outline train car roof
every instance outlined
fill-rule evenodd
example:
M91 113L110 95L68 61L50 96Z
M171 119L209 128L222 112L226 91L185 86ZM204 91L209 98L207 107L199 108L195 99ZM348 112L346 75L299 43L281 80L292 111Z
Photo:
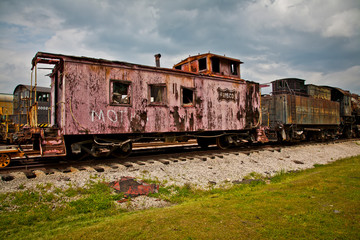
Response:
M278 79L271 82L271 83L279 81L299 81L304 82L307 80L296 78L284 78L282 79Z
M349 96L351 95L350 91L348 91L335 87L327 86L323 86L333 90L335 90L339 92L344 95Z
M315 86L325 88L327 88L331 90L338 91L340 94L344 95L349 96L352 94L349 91L345 90L335 87L327 86L323 85L307 84L305 85L310 86L308 85L313 86ZM279 81L285 80L286 81L295 81L304 82L307 80L296 78L284 78L282 79L278 79L271 82L272 83Z
M86 62L90 63L99 64L120 65L130 67L130 68L135 67L156 71L161 71L185 74L188 75L195 76L202 75L195 72L189 72L171 68L167 68L152 66L137 64L122 61L114 60L108 60L100 58L94 58L82 56L74 56L61 54L57 54L44 52L37 52L32 61L32 69L34 69L35 65L39 63L42 64L50 64L57 65L57 64L65 61ZM240 60L223 56L210 53L199 55L193 57L199 58L199 57L208 55L226 59L232 61L240 63L238 64L244 63L240 61ZM227 79L221 76L208 76L212 77L224 79Z
M5 102L12 102L14 97L13 94L1 93L0 94L0 101Z
M39 63L42 64L51 64L55 65L59 63L69 61L89 63L93 64L114 65L126 66L127 67L132 68L136 67L156 71L160 71L173 72L191 75L197 75L199 74L179 70L170 68L166 68L153 66L144 65L132 63L116 60L110 60L99 58L94 58L82 56L74 56L70 55L58 54L43 52L37 52L37 53L32 60L32 69L34 69L35 65Z
M41 92L50 93L51 92L51 88L49 87L36 86L36 90L37 92ZM23 87L30 91L31 91L31 85L28 85L20 84L16 86L14 90L14 95L16 91L16 90L21 87Z
M43 52L37 52L33 59L32 60L32 69L37 63L50 64L56 64L63 60L85 61L96 63L111 64L116 63L114 64L131 65L135 65L145 67L157 68L155 67L154 67L143 65L125 62L123 61L114 60L110 60L99 58L94 58L82 56L76 56L70 55L58 54Z
M200 54L192 56L190 56L185 59L174 65L174 67L181 65L190 61L192 61L200 59L207 57L215 57L228 60L232 62L236 62L240 64L244 63L238 59L228 57L211 53L206 53L204 54Z

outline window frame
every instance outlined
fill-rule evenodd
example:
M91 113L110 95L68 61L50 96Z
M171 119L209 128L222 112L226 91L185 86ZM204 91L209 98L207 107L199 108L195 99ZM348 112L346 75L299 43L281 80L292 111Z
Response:
M42 102L44 103L49 102L50 94L45 92L38 92L37 95L37 100L38 102Z
M232 76L236 76L240 75L238 73L238 68L239 64L236 62L230 62L230 73Z
M214 73L220 74L221 70L221 63L220 58L216 57L211 57L211 61L212 71Z
M207 58L206 57L198 59L199 72L202 72L207 70ZM200 69L200 65L201 67L204 63L200 63L200 61L205 61L205 67L205 68Z
M151 107L151 105L156 106L167 106L168 101L167 98L167 87L165 83L161 83L159 84L148 84L148 102ZM159 87L163 89L162 95L163 101L161 102L151 102L151 93L152 87Z
M181 86L181 99L180 97L181 102L181 106L184 107L195 107L195 88L192 88ZM184 89L192 91L192 101L191 105L190 103L188 104L184 104L184 100L183 102L184 96Z
M109 85L109 101L111 106L120 106L131 107L132 105L132 82L130 81L114 79L110 79ZM114 90L114 83L120 83L126 85L128 85L128 96L130 96L129 99L130 100L129 103L115 103L113 99L114 93L113 88Z

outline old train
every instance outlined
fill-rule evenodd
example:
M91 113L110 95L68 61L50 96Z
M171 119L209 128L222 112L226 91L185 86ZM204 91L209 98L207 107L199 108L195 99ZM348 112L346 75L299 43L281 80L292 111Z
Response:
M360 136L360 113L359 96L335 87L323 86L318 86L310 84L305 85L305 80L294 78L287 78L277 80L272 82L272 94L261 97L262 111L262 125L267 129L266 134L269 140L283 141L306 140L312 139L315 140L323 140L341 137L347 138Z
M173 69L161 68L159 64L160 54L155 55L157 63L155 67L116 61L38 52L32 62L34 72L40 63L54 65L51 74L51 124L55 128L47 129L30 128L32 138L39 146L42 156L89 155L96 157L105 155L126 156L131 152L133 141L170 140L185 141L192 138L197 139L199 146L206 148L210 143L222 148L245 141L263 141L265 136L259 131L260 121L260 84L242 79L240 73L240 60L210 53L191 56L174 65Z
M156 66L147 66L125 62L48 53L38 52L32 60L32 77L31 81L36 99L37 74L38 65L52 65L50 75L51 81L50 110L51 128L37 128L37 102L29 110L29 127L24 129L23 141L31 140L35 149L40 151L41 156L71 156L78 159L89 155L96 157L113 155L119 157L127 157L131 152L133 142L158 140L163 141L186 141L194 138L203 149L214 143L221 149L247 142L265 142L269 140L284 141L335 138L342 136L360 135L360 115L359 96L350 93L337 88L306 85L302 79L282 79L272 82L273 94L261 97L260 88L258 83L242 79L240 72L241 61L237 59L210 53L191 56L174 65L172 69L160 67L160 54L155 55Z

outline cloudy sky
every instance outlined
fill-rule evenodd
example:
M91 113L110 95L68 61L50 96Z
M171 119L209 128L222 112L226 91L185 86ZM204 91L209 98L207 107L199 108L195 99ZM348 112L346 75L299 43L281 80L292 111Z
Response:
M210 52L240 59L243 63L241 73L244 79L265 83L281 78L290 77L302 78L313 84L335 86L360 94L360 0L220 0L216 1L194 0L172 1L168 0L42 0L0 0L0 93L12 93L17 84L30 84L31 59L38 51L108 59L148 65L154 65L154 54L162 53L161 63L162 67L171 67L176 63L190 55ZM49 86L50 82L45 76L39 80L41 86ZM44 76L49 73L42 69L38 74Z

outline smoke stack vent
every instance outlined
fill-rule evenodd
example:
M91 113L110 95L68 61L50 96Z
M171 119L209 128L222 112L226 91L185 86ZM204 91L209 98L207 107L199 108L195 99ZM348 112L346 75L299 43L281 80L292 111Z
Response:
M160 67L160 62L161 54L160 53L153 56L155 56L155 59L156 67Z

